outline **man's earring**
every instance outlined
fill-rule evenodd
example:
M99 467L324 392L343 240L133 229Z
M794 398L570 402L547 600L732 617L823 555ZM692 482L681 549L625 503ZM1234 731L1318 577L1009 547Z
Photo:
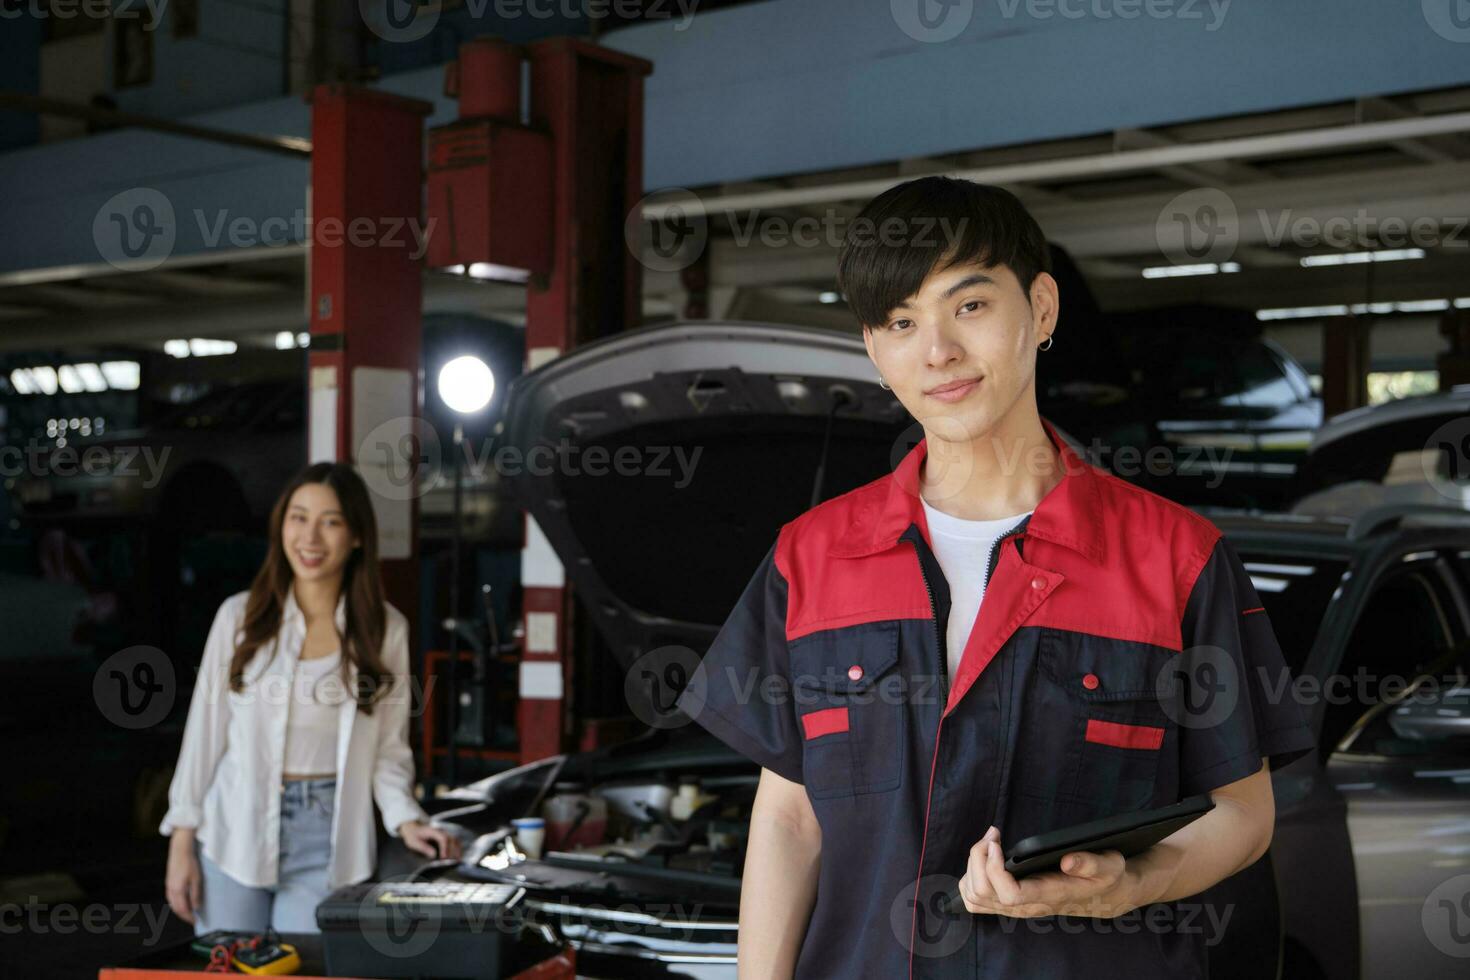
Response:
M878 382L881 388L885 390L892 390L890 386L888 386L881 375L878 378Z
M1053 343L1053 336L1049 335L1044 344L1039 346L1037 350L1046 351L1050 349Z

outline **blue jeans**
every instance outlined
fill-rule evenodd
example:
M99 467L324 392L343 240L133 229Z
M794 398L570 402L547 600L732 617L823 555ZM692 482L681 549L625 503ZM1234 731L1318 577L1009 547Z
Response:
M331 848L330 838L336 778L287 781L281 797L279 869L278 882L274 887L254 887L241 884L206 856L196 839L196 850L202 873L202 904L196 912L195 932L198 936L217 929L255 933L264 932L267 924L280 932L318 933L314 909L329 893L327 877Z

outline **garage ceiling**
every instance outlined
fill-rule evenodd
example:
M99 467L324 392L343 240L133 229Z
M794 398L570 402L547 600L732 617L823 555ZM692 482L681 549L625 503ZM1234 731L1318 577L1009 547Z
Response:
M765 244L736 237L753 217L791 222L802 217L842 227L878 189L917 175L973 171L998 176L1032 208L1047 234L1072 251L1105 309L1129 309L1195 301L1267 309L1470 296L1470 87L1136 130L821 173L691 189L707 209L711 315L851 326L845 307L818 299L833 288L836 248L830 244ZM18 350L93 342L154 344L178 336L226 337L300 329L305 317L305 248L245 249L229 257L179 257L150 272L119 273L105 265L0 276L0 349ZM1171 203L1190 190L1226 199L1235 210L1234 273L1145 279L1143 269L1168 264L1158 235ZM1376 223L1389 216L1412 222L1430 242L1418 260L1303 268L1302 256L1341 250L1313 241L1310 232L1330 218L1359 216L1368 236L1346 250L1374 249ZM428 271L425 294L427 311L477 313L517 322L524 315L521 289ZM645 313L653 318L675 314L685 296L678 271L645 273Z

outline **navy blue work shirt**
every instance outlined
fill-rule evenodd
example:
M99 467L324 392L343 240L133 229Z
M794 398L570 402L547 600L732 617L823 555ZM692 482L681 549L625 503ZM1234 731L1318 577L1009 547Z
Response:
M927 443L920 441L891 474L816 506L784 526L677 702L698 724L764 768L804 785L823 834L818 889L796 968L797 980L873 978L1178 978L1207 976L1206 941L1220 916L1188 900L1148 905L1119 917L1055 916L1029 918L969 913L956 899L970 849L993 823L1007 848L1024 837L1102 817L1169 804L1252 775L1266 756L1276 768L1311 750L1314 741L1299 706L1285 696L1286 667L1267 615L1238 556L1212 522L1188 509L1128 483L1080 459L1042 419L1065 473L1024 522L996 543L987 591L951 686L946 668L947 585L930 547L918 489Z

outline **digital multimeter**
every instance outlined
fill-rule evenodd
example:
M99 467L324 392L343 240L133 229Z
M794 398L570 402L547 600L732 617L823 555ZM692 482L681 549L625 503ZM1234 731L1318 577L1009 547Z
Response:
M242 948L234 956L234 967L242 973L257 975L282 975L294 973L301 965L301 959L294 945L281 942L263 942L252 948Z

